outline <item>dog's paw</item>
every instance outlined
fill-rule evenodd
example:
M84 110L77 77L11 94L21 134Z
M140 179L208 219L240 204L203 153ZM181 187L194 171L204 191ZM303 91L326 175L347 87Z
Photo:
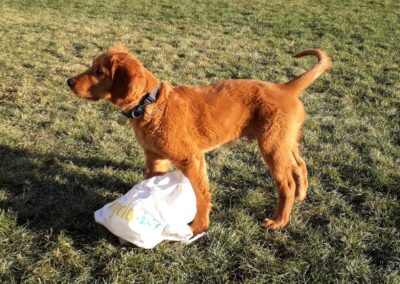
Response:
M191 229L193 233L193 235L197 235L206 231L207 231L209 224L209 222L205 220L195 219L190 225Z
M265 229L271 229L273 230L285 227L287 225L288 221L281 220L277 220L266 218L266 220L265 218L261 224L261 227Z
M296 188L295 199L295 200L301 202L302 200L303 202L306 197L306 192L304 191L300 191L297 189Z

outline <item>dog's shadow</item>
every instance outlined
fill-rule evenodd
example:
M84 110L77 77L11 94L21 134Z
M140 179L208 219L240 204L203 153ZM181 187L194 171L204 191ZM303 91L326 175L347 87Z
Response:
M118 171L138 171L137 177L141 176L142 169L132 164L115 162L98 158L91 158L85 159L77 157L67 157L52 153L48 154L37 153L26 150L0 145L0 187L6 196L0 199L0 209L16 214L18 224L27 228L32 231L45 234L51 231L55 233L63 231L73 238L79 240L79 244L88 244L100 239L105 238L116 241L102 227L94 222L93 212L130 189L132 185L138 182L134 177L129 181L111 173ZM106 168L112 171L102 170Z
M101 239L116 243L118 241L101 226L95 223L93 214L98 209L126 192L135 184L142 180L143 167L127 162L116 162L96 157L90 158L83 158L75 156L65 156L54 153L42 153L0 145L0 189L7 195L0 199L0 209L16 215L18 224L34 232L43 234L64 232L81 246L87 245ZM249 177L241 176L240 173L235 173L236 179L225 178L222 182L218 177L218 185L222 191L216 194L216 212L234 207L248 207L248 202L245 197L251 191L254 186L264 187L265 183L253 178L260 173L254 171ZM265 212L272 212L275 202L271 201L266 205L255 204L248 213L257 219L264 217ZM266 194L274 200L274 187L270 182L266 189ZM225 174L234 170L224 165L220 171ZM122 172L136 172L129 181ZM265 170L264 178L270 178Z

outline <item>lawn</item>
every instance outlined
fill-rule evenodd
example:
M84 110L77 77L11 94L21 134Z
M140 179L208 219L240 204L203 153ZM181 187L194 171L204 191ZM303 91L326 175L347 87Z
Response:
M333 282L400 283L400 69L400 4L397 0L367 1L360 0L238 1L225 0L217 1L98 1L2 0L0 7L0 283L218 283L239 282L254 283ZM303 154L308 166L310 187L307 199L295 205L289 226L276 232L259 228L260 221L274 211L277 196L272 179L262 163L256 144L245 141L210 152L207 157L214 207L207 236L188 246L180 243L164 242L152 250L120 246L116 238L94 221L93 212L125 192L142 180L144 158L129 127L118 122L121 118L120 112L104 102L96 104L77 99L67 88L66 79L85 70L95 56L116 43L123 44L143 62L158 78L177 84L205 84L222 79L251 78L282 83L310 68L316 61L311 58L295 62L291 56L305 49L316 47L324 48L333 58L334 70L322 76L302 97L308 116L304 129Z

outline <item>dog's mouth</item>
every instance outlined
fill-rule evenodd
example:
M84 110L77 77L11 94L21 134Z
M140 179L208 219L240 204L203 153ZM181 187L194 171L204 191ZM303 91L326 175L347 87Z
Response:
M92 95L91 94L86 92L82 92L78 90L75 88L71 88L71 90L77 98L86 100L91 101L96 101L100 100L100 98Z
M74 90L72 90L73 92L78 98L83 99L90 101L91 101L95 102L100 100L101 98L95 96L82 94Z
M67 84L71 90L78 98L87 100L92 101L97 101L101 99L101 98L97 96L93 96L89 91L84 91L80 90L77 88L78 86L75 79L72 78L67 80Z

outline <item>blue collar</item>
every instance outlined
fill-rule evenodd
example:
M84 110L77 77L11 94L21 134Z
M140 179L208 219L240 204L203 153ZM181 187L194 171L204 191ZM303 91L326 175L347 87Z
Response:
M142 100L142 101L139 105L132 109L128 111L122 111L121 113L126 117L130 119L136 119L140 117L144 114L145 108L148 105L156 101L157 98L159 94L159 90L160 86L157 86L153 91L151 94L147 93Z

